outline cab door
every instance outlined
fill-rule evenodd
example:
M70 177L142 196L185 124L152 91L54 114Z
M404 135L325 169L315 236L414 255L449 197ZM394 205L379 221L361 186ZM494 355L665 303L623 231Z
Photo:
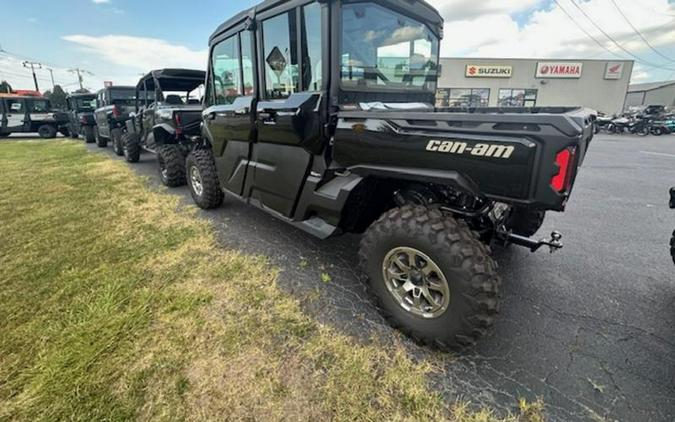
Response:
M313 155L319 153L324 141L321 137L321 115L324 84L322 34L328 34L327 5L313 1L283 12L272 11L260 16L258 28L260 69L264 70L261 76L261 99L256 108L257 139L252 151L252 181L247 189L252 199L286 217L291 217L312 163Z
M207 91L204 102L206 107L203 111L204 133L211 144L221 186L237 195L242 195L248 169L251 147L254 136L253 116L255 112L256 94L254 63L253 59L254 43L253 33L245 25L221 35L211 49L206 86Z
M27 106L25 100L20 98L7 98L5 101L6 132L18 132L23 131L27 121Z

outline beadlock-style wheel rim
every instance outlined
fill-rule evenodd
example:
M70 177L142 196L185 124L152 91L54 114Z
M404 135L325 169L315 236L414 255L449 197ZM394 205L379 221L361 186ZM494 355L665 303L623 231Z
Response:
M190 176L191 184L195 193L199 196L201 196L203 192L203 184L201 176L199 170L196 166L192 166L190 170Z
M391 250L384 258L382 267L384 280L387 288L395 301L406 311L419 317L430 319L441 317L448 308L450 301L450 289L446 278L438 265L427 255L416 249L408 247L398 247Z

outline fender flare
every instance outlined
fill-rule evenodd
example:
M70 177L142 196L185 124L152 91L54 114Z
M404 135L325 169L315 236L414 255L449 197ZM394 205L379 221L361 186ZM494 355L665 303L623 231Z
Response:
M484 197L485 195L481 192L479 187L469 178L455 171L449 170L439 170L420 168L383 166L370 166L360 165L347 168L352 172L363 177L371 176L381 178L429 183L452 186L454 188L477 197Z

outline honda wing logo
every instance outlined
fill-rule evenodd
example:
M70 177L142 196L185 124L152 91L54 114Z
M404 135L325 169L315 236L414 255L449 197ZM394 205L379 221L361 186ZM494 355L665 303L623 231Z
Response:
M450 141L430 140L426 146L426 150L432 152L454 154L469 154L473 156L489 158L509 159L512 155L516 147L506 145L478 143L472 146L465 142L457 141Z

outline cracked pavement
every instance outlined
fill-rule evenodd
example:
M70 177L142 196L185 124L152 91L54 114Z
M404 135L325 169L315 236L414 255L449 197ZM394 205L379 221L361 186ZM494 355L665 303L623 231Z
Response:
M553 255L541 251L535 255L519 247L494 248L503 280L501 312L491 333L475 348L457 356L445 356L410 342L385 324L372 304L359 280L356 255L359 237L351 235L321 241L229 196L218 210L200 213L214 223L223 246L266 256L280 269L279 286L300 298L306 310L322 322L365 341L372 337L402 341L414 359L432 361L437 369L431 376L431 385L451 403L458 399L470 400L475 406L488 406L502 413L516 409L518 398L543 398L550 421L675 421L675 269L669 255L668 242L675 224L675 212L667 208L668 188L675 185L675 136L645 137L599 135L594 141L579 176L566 214L549 213L538 236L545 237L555 228L564 234L565 249ZM155 158L147 152L133 168L158 184ZM187 187L169 190L192 203ZM322 274L329 274L330 281L322 282ZM100 151L95 145L87 145L91 151Z

